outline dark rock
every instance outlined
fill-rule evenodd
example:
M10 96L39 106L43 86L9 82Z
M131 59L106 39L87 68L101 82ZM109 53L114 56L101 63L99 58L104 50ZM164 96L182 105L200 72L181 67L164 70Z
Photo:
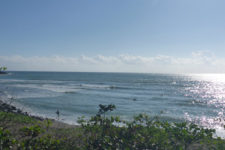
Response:
M0 109L1 111L15 113L24 115L29 116L36 119L41 120L45 120L41 117L33 116L28 113L29 112L24 112L20 109L16 108L16 107L9 104L5 103L0 100Z

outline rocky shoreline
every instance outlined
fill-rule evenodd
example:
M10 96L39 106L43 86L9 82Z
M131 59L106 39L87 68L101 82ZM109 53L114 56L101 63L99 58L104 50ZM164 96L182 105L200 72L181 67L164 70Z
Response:
M27 112L23 111L20 109L10 104L6 103L1 100L0 101L0 111L5 112L6 112L22 115L30 117L36 120L38 120L42 122L43 121L47 120L51 120L52 122L52 127L55 128L71 128L78 127L78 125L73 125L65 123L55 119L44 118L39 116L35 116L30 114Z
M36 116L31 115L27 112L22 111L21 109L17 108L14 106L6 103L0 100L0 111L7 112L9 112L19 114L28 116L39 120L44 120L44 118Z

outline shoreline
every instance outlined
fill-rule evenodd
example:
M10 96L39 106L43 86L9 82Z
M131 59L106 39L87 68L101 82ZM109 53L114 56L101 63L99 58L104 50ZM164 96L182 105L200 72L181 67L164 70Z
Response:
M13 113L23 115L34 118L35 119L42 121L46 119L38 116L31 115L27 112L25 112L18 108L14 106L2 101L1 99L0 102L0 111Z
M20 109L12 105L2 101L1 99L0 101L0 112L13 113L13 114L26 116L39 121L44 122L46 120L50 120L52 123L52 127L57 128L72 128L76 127L75 128L79 126L80 125L72 125L55 119L49 118L46 117L46 118L38 116L32 115L25 111L23 111Z
M52 118L45 117L36 115L32 115L32 114L26 111L24 111L19 108L0 99L0 113L1 111L3 112L16 114L25 116L30 117L33 119L35 119L41 121L49 120L52 121L53 124L58 124L56 125L61 127L59 128L75 127L80 127L80 125L76 124L72 124L65 122ZM220 135L219 136L217 132L216 135L224 139L225 139L225 135L224 134ZM173 120L172 122L174 122ZM183 122L182 120L181 122ZM225 128L224 129L225 131Z
M94 150L102 147L102 144L106 148L112 149L112 143L114 143L113 145L119 144L118 147L123 147L123 145L133 148L132 144L134 143L143 144L143 142L149 144L147 147L152 147L152 144L158 143L162 148L167 146L171 147L167 149L177 149L173 142L177 143L180 148L189 150L202 149L200 148L206 149L210 148L217 149L223 146L225 149L225 140L220 138L216 138L212 136L213 130L200 128L196 125L192 124L191 126L186 123L179 123L175 124L151 120L148 116L140 115L136 117L135 121L129 123L125 122L129 127L121 127L114 124L123 121L115 117L106 119L102 114L93 120L82 121L80 125L71 125L52 119L34 116L0 100L0 112L1 116L0 127L0 132L9 133L14 136L6 138L16 141L21 145L11 144L14 149L16 149L22 145L34 147L37 145L41 147L40 149L46 148L46 144L49 149L80 149L81 148L88 149L92 146ZM100 142L96 147L95 141ZM152 141L147 141L151 136ZM127 141L123 143L117 141ZM142 145L137 149L143 148ZM105 142L104 139L110 139ZM125 136L129 134L129 137ZM137 147L140 145L134 145Z

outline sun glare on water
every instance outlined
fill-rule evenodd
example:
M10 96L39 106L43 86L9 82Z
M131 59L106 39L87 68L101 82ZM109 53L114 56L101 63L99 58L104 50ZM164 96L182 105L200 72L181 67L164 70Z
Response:
M195 118L195 121L204 126L216 129L216 135L225 138L225 132L224 128L225 122L225 114L224 110L225 106L225 74L194 74L196 75L191 75L191 78L195 81L197 81L197 84L190 89L190 92L195 95L197 95L195 101L205 104L209 109L209 114L201 116L200 114L199 118ZM216 117L210 117L210 108L215 108L212 112L216 114Z

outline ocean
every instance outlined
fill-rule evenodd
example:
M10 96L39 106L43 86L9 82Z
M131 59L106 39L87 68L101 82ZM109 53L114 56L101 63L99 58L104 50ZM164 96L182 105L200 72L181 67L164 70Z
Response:
M159 116L159 118L169 121L190 121L205 127L216 129L218 136L225 137L223 126L225 117L224 109L225 107L225 74L164 74L118 73L94 73L72 72L9 72L9 75L0 75L0 99L18 107L34 115L56 119L56 110L60 111L60 120L70 124L76 124L78 117L84 116L88 118L95 115L98 111L98 104L112 104L116 105L116 109L109 114L113 115L117 115L124 119L129 120L135 115L145 113L151 116Z

